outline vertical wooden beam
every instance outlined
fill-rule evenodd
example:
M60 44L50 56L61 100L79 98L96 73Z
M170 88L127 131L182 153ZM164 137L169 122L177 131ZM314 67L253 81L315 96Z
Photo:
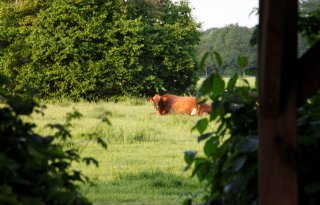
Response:
M260 0L259 39L259 126L259 163L259 201L260 205L298 205L297 171L295 163L296 137L297 133L296 129L297 101L297 68L296 64L297 60L297 0Z

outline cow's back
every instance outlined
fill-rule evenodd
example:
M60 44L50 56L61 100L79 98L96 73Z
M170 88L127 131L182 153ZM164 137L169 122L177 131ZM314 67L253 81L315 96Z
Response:
M171 94L165 94L161 96L159 95L155 95L154 100L157 98L161 98L161 100L159 100L160 104L159 108L157 110L159 114L163 115L171 113L180 114L186 114L191 115L195 107L197 107L197 99L194 97L179 96Z
M172 112L172 107L174 103L178 101L180 97L175 95L169 94L164 94L161 98L161 106L160 113L163 114L167 114Z
M186 114L190 115L193 109L197 106L197 102L195 97L182 97L178 99L172 104L172 112L179 114Z

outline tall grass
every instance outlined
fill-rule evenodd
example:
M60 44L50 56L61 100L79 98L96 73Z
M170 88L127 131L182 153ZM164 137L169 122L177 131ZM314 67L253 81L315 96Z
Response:
M35 114L31 119L38 124L37 131L46 135L50 130L45 126L49 123L63 122L65 117L66 113L76 110L82 113L83 117L73 122L72 133L74 137L65 145L81 150L82 155L95 157L99 162L99 168L82 164L74 164L75 168L83 171L85 175L91 178L94 186L88 184L80 185L83 192L96 204L181 204L184 195L198 192L202 187L196 179L190 179L190 173L181 173L185 164L183 158L183 152L191 148L202 152L202 145L197 142L198 133L190 131L200 117L181 115L174 115L162 116L156 115L152 104L143 99L130 99L119 103L111 102L102 102L94 103L82 102L78 103L66 102L59 102L47 105L44 116ZM108 143L108 149L104 150L94 143L89 141L81 134L96 132ZM111 126L100 120L106 117L111 121Z

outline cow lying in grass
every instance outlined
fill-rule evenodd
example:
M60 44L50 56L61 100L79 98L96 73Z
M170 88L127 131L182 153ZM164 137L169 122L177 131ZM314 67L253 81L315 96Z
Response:
M202 104L199 104L194 108L190 114L193 115L201 115L205 113L211 113L212 109L213 108L209 105L204 103L200 103Z
M201 115L205 113L210 113L211 111L211 106L206 104L199 104L196 98L194 97L190 97L178 96L170 94L166 94L162 95L157 94L153 97L149 97L147 101L151 101L154 103L154 107L156 110L158 114L163 115L172 113L179 114L197 115Z

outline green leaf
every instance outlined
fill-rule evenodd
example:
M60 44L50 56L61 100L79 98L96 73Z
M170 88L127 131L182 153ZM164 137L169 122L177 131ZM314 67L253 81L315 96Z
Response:
M239 88L238 88L241 99L243 102L249 102L251 97L249 95L249 88L247 87L241 87Z
M213 138L209 138L211 139L207 140L204 146L204 152L206 155L206 156L210 157L214 156L217 151L218 147L218 143L217 139Z
M203 82L199 90L200 95L198 96L203 96L211 93L213 88L213 78L214 78L213 74L210 74Z
M207 118L203 118L203 119L198 120L195 126L195 127L192 128L193 131L195 128L196 128L201 135L207 128L208 126L208 120Z
M192 163L193 163L195 157L197 153L198 152L194 151L188 150L190 151L185 151L184 154L184 158L185 162L189 165Z
M246 67L248 64L248 58L244 56L239 56L238 55L237 60L236 62L239 67L242 68Z
M199 90L201 96L206 95L212 93L214 98L220 95L224 92L225 88L225 83L222 77L217 73L211 73L203 82Z
M224 107L221 105L217 105L219 106L214 106L210 115L210 119L211 121L215 120L218 116L224 115Z
M239 74L234 74L229 80L227 86L227 90L230 90L235 87L237 81L239 76L237 75Z
M208 174L210 170L210 162L205 159L201 158L197 158L195 161L195 168L193 174L197 176L200 182L201 182L205 179Z
M225 82L222 77L218 74L213 74L213 88L212 92L213 98L215 98L219 96L223 93L224 93L225 89Z

